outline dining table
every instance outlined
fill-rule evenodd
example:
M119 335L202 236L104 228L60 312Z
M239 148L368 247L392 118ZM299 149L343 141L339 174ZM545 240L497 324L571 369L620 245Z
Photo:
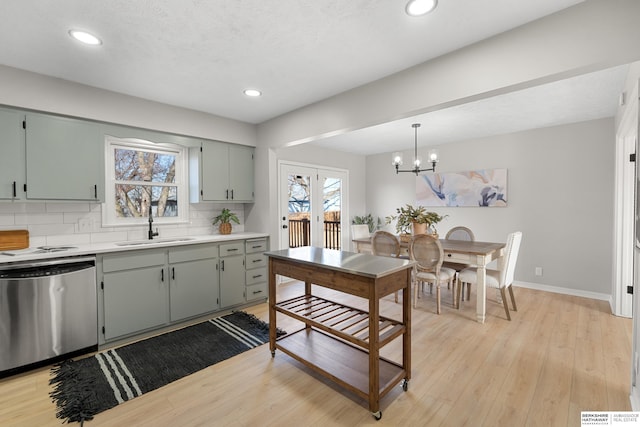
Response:
M444 252L444 261L453 263L466 264L477 267L476 316L476 320L480 323L484 323L486 316L486 269L488 264L497 260L497 266L500 271L503 268L505 243L476 241L471 241L440 239L441 244ZM371 235L370 237L357 239L352 240L357 252L371 252ZM399 238L401 250L405 255L408 255L409 242Z

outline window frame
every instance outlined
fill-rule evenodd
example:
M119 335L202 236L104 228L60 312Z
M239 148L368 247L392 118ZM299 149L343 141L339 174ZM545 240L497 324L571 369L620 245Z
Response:
M163 154L169 154L175 156L175 183L170 185L177 187L177 203L178 215L173 217L153 217L154 225L171 224L183 224L189 222L189 184L188 161L188 147L170 143L157 143L152 141L136 138L124 138L105 135L105 201L102 205L102 225L106 227L133 226L148 224L148 217L127 217L123 218L116 215L115 202L115 188L117 181L115 177L115 149L120 148L139 151L148 151Z

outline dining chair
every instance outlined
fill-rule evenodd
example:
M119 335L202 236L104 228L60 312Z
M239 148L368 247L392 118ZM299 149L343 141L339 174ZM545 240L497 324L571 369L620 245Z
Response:
M513 308L513 312L517 310L512 284L514 279L515 268L522 238L522 233L518 231L509 234L507 240L504 253L504 260L501 270L486 269L486 287L499 288L507 319L511 321L505 290L508 288ZM477 267L469 267L458 273L458 280L461 284L465 283L469 286L474 283L477 283ZM460 297L460 285L457 294L458 306Z
M371 239L372 253L374 255L392 257L398 258L400 254L400 242L396 236L388 232L381 230L377 230L373 235ZM398 293L396 290L395 295L395 302L398 302Z
M369 228L367 224L355 224L351 225L351 238L352 240L368 238L370 235Z
M409 249L410 259L417 262L414 277L414 309L417 305L417 300L419 296L419 292L423 289L424 283L428 283L432 287L435 283L436 289L436 298L437 314L441 313L441 294L440 285L444 282L451 284L455 275L455 270L448 268L442 266L444 257L444 252L440 241L432 235L422 234L413 236L410 242ZM455 285L452 294L452 303L455 307Z
M444 239L453 240L474 241L475 239L474 233L467 227L461 226L456 226L449 230L446 235Z
M446 240L454 240L471 241L475 241L475 237L473 232L467 227L461 226L457 226L450 229L447 233L445 237ZM442 266L456 270L456 274L463 270L465 268L470 267L470 265L461 263L449 262L445 261ZM471 298L470 297L470 287L467 287L467 299ZM464 286L461 290L462 299L464 302Z

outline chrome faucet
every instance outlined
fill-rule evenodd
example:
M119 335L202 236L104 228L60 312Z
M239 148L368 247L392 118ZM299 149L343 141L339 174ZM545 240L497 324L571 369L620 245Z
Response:
M153 240L153 237L159 235L159 233L157 229L157 227L155 232L153 231L152 226L153 221L152 212L151 206L149 206L149 210L148 225L149 223L148 238L149 240Z

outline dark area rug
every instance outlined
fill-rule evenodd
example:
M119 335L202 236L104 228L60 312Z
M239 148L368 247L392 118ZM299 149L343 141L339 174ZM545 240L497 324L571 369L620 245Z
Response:
M68 422L82 422L92 419L94 415L219 362L268 342L269 338L269 325L254 316L241 311L235 312L195 325L118 348L102 352L80 360L68 360L54 366L50 383L55 388L50 394L57 407L57 417ZM284 331L278 329L278 336L285 335Z

